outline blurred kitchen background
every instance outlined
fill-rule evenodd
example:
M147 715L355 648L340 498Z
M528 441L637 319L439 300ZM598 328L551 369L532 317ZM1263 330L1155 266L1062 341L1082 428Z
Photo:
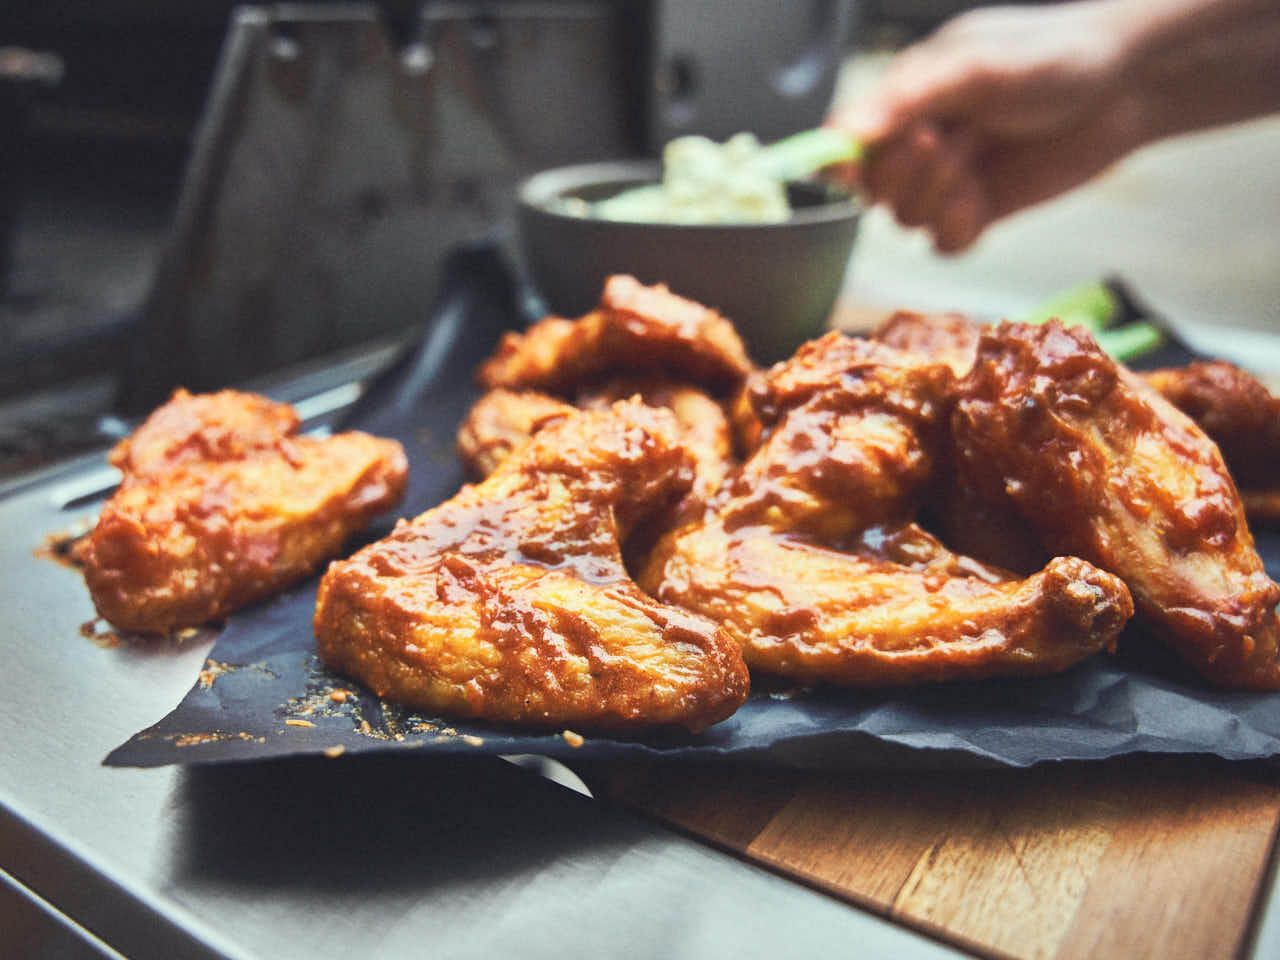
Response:
M971 4L952 0L607 0L330 4L238 8L227 0L7 0L0 22L0 479L107 443L176 382L202 389L229 383L267 384L336 365L354 376L375 368L426 308L440 256L450 243L486 236L508 216L510 183L523 172L566 162L655 153L668 138L690 131L721 137L746 128L769 140L820 122L832 102L870 88L892 52ZM925 239L875 209L864 220L836 319L855 329L891 308L958 309L988 316L1017 314L1067 286L1119 274L1196 347L1245 363L1264 374L1280 374L1280 119L1271 119L1147 148L1086 188L998 225L962 258L938 258Z

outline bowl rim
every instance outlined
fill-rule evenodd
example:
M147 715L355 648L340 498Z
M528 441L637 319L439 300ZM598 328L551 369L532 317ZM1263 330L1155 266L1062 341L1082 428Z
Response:
M678 224L623 220L609 220L579 216L550 208L548 202L572 190L603 182L657 180L662 167L657 160L632 159L575 164L542 170L525 178L518 184L516 195L519 207L559 221L623 230L693 231L698 232L785 229L810 225L834 223L857 219L864 210L855 196L793 210L788 220L768 223L747 223Z

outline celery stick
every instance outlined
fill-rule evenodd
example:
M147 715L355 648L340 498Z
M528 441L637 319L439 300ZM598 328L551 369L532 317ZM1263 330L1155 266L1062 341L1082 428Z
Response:
M1141 321L1115 328L1096 332L1094 336L1099 345L1116 360L1126 362L1153 351L1161 345L1164 338L1162 332L1155 326L1145 321Z
M1028 323L1042 323L1057 317L1067 326L1084 326L1095 334L1104 329L1119 309L1119 305L1112 291L1101 280L1083 284L1048 299L1024 318Z
M831 164L856 160L862 155L861 143L847 133L829 128L819 128L800 132L766 146L756 161L761 171L780 181L800 180Z

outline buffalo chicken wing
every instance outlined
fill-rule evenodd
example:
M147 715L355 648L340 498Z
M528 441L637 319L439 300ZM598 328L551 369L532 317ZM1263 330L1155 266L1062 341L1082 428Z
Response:
M929 364L880 344L830 335L802 347L795 357L754 380L750 398L768 435L703 516L676 529L658 544L640 579L653 595L723 622L751 666L803 682L882 685L1013 675L1034 675L1060 670L1111 644L1133 610L1128 592L1118 579L1077 558L1061 557L1026 581L951 552L910 521L933 471L952 373L945 365Z
M1227 687L1273 689L1280 687L1280 634L1275 610L1280 590L1266 575L1249 531L1239 496L1216 445L1186 416L1135 375L1106 356L1086 332L1053 322L1043 326L1003 324L982 334L973 370L959 386L954 421L957 469L985 500L1013 508L1048 550L1078 555L1125 579L1143 620L1169 641L1183 658L1211 681Z
M329 665L358 679L380 695L419 708L460 716L536 725L625 730L675 724L697 731L732 714L748 695L748 675L736 645L714 622L647 597L632 581L623 566L619 543L638 523L683 496L693 482L693 461L680 442L679 429L671 413L626 400L603 410L576 412L549 423L518 447L483 481L397 529L387 538L330 567L320 587L315 622L319 653Z
M75 551L99 614L119 629L158 634L219 619L238 608L265 597L306 576L337 551L351 534L400 499L407 476L407 462L398 443L353 432L322 439L295 435L298 421L292 408L249 394L226 391L210 395L192 395L180 390L112 453L112 461L124 472L120 488L104 506L94 530Z

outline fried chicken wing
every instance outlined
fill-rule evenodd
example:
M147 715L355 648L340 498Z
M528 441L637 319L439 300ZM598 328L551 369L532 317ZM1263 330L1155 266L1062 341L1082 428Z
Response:
M1133 611L1128 592L1118 579L1076 558L1060 557L1026 581L952 553L909 520L932 474L952 373L944 364L929 364L881 344L831 334L802 347L795 357L752 379L751 400L768 433L760 448L727 483L704 516L682 526L659 542L639 580L656 597L719 620L741 645L748 665L803 682L879 685L1045 673L1063 669L1110 644Z
M472 476L482 480L518 446L549 423L578 409L602 409L619 400L636 397L649 406L668 409L675 415L683 441L695 463L695 479L691 493L704 500L717 489L732 465L732 446L729 423L720 404L698 388L682 383L631 378L615 380L579 391L576 407L536 391L489 390L473 407L458 432L458 453Z
M761 525L812 536L823 542L836 542L871 525L906 521L916 507L918 494L930 478L951 375L945 365L927 364L886 346L833 332L802 346L791 359L753 377L749 387L751 403L767 433L762 445L727 485L729 495L717 507L732 526Z
M355 432L322 439L294 435L298 420L290 407L231 390L211 395L192 395L180 390L112 453L112 460L125 472L119 491L104 505L94 531L78 545L76 554L99 614L119 629L158 634L219 619L238 608L265 597L306 576L337 551L351 534L401 498L407 476L407 463L399 444Z
M960 313L926 314L908 311L900 311L887 318L872 335L873 339L905 352L914 354L933 362L946 363L958 378L964 376L972 366L982 326Z
M489 477L348 559L332 564L320 587L315 622L319 653L329 665L358 679L380 695L419 708L453 715L535 725L628 730L675 724L697 731L732 714L747 696L749 679L738 648L715 623L647 596L628 578L618 544L637 523L681 497L693 482L693 460L683 448L673 414L627 400L604 410L578 412L551 422L505 459Z
M535 324L523 333L507 333L492 356L481 368L477 377L484 388L532 389L569 397L578 387L620 375L649 375L696 384L716 393L732 391L750 371L751 364L741 340L731 323L717 312L670 292L664 285L645 286L631 276L615 275L607 279L598 309L575 321L552 317Z
M495 389L485 393L470 410L457 434L457 451L468 473L476 480L487 476L520 445L549 422L574 412L573 406L539 392Z
M652 379L622 378L607 383L597 388L587 388L579 392L577 400L578 406L585 409L599 409L619 400L635 396L647 405L670 410L675 416L686 448L693 458L695 466L695 477L691 494L704 501L718 489L733 465L733 446L730 423L721 405L704 391L686 383Z
M290 405L273 401L263 396L230 390L194 395L179 387L167 403L158 408L128 437L118 443L109 454L109 461L123 472L128 480L169 472L181 464L199 461L226 461L240 459L256 452L276 449L283 439L295 433L299 425L297 414Z
M723 622L752 667L802 682L863 686L892 685L1005 676L1031 676L1061 671L1112 643L1132 611L1127 592L1117 579L1072 556L1053 559L1042 571L1023 581L950 554L918 528L898 528L889 534L901 538L908 530L933 553L917 567L881 559L868 550L838 551L792 539L760 526L730 530L717 518L665 541L652 562L649 585L657 597Z
M1209 680L1227 687L1280 689L1280 637L1275 610L1280 590L1266 575L1251 538L1237 491L1215 444L1190 420L1135 375L1106 356L1086 332L1053 322L1046 325L1003 324L982 334L974 368L959 386L953 426L960 470L982 497L1011 504L1050 551L1075 553L1121 577L1130 588L1142 618Z
M1247 372L1226 361L1195 362L1184 367L1157 370L1144 374L1145 380L1170 402L1197 423L1218 446L1239 487L1252 489L1280 487L1280 397L1273 396L1264 384Z

